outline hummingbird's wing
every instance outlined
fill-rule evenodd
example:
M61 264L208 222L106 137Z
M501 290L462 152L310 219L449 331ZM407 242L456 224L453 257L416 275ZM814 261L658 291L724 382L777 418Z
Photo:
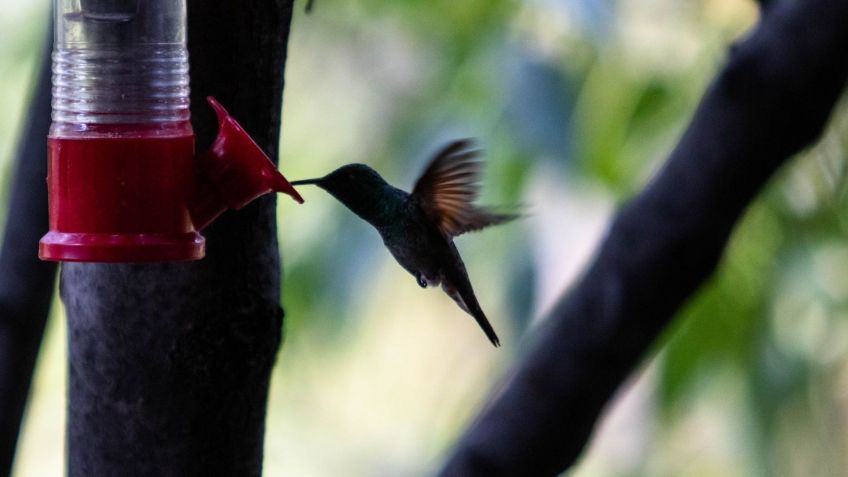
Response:
M479 193L479 181L482 170L482 163L479 159L480 149L473 149L473 141L469 139L453 141L436 154L416 183L411 196L421 207L445 236L454 236L511 220L518 216L514 214L499 214L473 204Z

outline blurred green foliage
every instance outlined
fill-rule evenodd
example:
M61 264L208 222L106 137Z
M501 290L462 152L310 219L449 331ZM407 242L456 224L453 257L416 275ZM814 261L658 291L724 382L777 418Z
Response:
M368 162L394 184L408 190L433 151L447 139L476 136L487 153L482 202L499 205L519 204L529 212L525 220L458 239L479 298L506 346L492 350L471 319L439 292L422 290L386 253L376 233L321 191L304 189L305 206L279 201L280 239L284 265L285 341L272 384L266 444L266 475L426 475L434 470L510 362L522 351L524 337L586 264L612 212L645 184L670 150L730 44L757 20L754 3L734 0L618 0L429 0L319 0L310 16L297 9L289 45L280 165L290 179L319 176L347 162ZM683 310L609 411L573 476L675 476L846 475L846 355L848 351L848 288L846 114L838 113L821 143L784 168L745 214L714 277ZM44 23L46 3L16 0L0 22L0 154L0 185L9 181L9 166ZM63 331L61 319L54 319L40 366L16 475L60 475L63 396Z

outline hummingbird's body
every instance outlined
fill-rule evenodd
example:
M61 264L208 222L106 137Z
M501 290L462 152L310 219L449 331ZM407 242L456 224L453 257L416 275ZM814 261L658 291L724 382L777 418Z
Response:
M514 215L496 214L472 204L477 194L480 161L476 161L477 151L469 150L470 141L454 141L437 154L416 184L412 194L389 185L370 167L360 164L351 164L340 168L323 178L292 182L292 184L314 184L325 189L356 214L376 228L388 249L400 265L415 277L421 287L441 285L443 290L465 311L473 316L494 345L499 346L499 341L475 297L465 266L453 242L453 236L513 219Z

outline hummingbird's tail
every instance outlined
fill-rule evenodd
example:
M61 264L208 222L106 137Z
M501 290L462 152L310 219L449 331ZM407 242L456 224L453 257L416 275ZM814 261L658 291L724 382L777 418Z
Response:
M496 347L500 346L499 338L481 308L472 289L471 284L464 269L459 273L454 273L453 276L446 276L442 283L442 288L463 310L474 318L482 329L492 344Z

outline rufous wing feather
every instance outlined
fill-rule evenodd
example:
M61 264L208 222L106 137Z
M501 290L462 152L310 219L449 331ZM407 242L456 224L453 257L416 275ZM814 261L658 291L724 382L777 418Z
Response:
M514 214L499 214L473 204L479 193L479 181L482 170L482 163L479 159L480 150L474 148L473 140L464 139L451 142L436 154L416 183L412 193L413 197L445 236L456 236L469 231L479 230L487 226L506 222L518 216Z

